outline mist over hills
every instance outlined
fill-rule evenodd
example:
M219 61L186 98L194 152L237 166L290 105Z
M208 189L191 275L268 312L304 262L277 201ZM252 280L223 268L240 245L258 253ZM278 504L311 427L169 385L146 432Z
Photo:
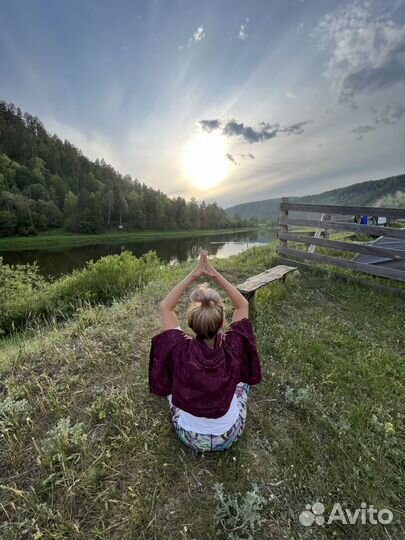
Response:
M289 202L294 202L311 204L354 205L377 206L394 207L405 208L405 174L395 176L378 180L373 180L352 184L345 187L327 191L317 194L309 195L298 197L289 197ZM279 205L282 198L276 198L259 201L254 201L233 206L225 209L229 216L233 216L237 215L243 219L247 219L253 216L260 218L264 218L277 220L279 216Z

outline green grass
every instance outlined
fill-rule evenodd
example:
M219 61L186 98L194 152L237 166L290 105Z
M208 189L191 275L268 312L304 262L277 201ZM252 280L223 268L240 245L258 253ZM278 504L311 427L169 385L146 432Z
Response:
M243 228L207 230L163 231L144 231L130 232L118 231L99 234L77 234L59 231L55 232L49 232L29 237L12 237L0 238L0 251L8 251L37 249L44 248L48 249L64 247L69 247L101 244L127 242L134 242L144 240L152 240L168 238L177 238L195 236L208 236L220 234L229 234L257 230L257 227Z
M263 381L250 393L246 431L239 442L224 454L196 456L179 444L171 426L167 401L149 394L147 382L148 355L151 337L160 331L158 304L174 282L191 268L186 264L167 270L136 293L112 305L81 309L66 325L41 326L33 333L5 340L0 351L0 368L3 400L0 404L1 455L0 460L0 537L5 540L44 539L168 540L247 539L396 539L405 538L403 502L405 497L404 462L405 343L403 299L307 271L287 278L285 285L275 283L257 292L255 328L262 363ZM300 524L297 517L309 502L322 501L329 512L334 501L354 510L363 502L394 511L394 525L329 525L307 529ZM235 284L275 263L274 245L253 249L216 264ZM185 299L178 310L184 328ZM228 322L232 311L226 301Z

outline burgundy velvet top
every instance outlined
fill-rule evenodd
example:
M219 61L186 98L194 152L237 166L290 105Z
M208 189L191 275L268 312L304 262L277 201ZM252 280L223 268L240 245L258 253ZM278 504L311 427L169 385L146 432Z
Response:
M149 376L150 391L160 396L172 395L172 404L195 416L211 418L221 417L228 411L237 383L243 382L253 385L261 381L261 368L252 326L249 319L245 318L231 324L228 332L216 334L215 348L211 349L199 338L192 338L179 329L167 330L153 337L150 353Z

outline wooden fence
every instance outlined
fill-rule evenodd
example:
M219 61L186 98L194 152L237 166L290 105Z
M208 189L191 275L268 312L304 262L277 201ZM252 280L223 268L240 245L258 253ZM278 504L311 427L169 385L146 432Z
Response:
M332 249L389 258L396 261L401 260L405 262L405 229L401 229L385 226L364 225L351 222L336 221L330 220L331 216L340 215L353 217L359 215L378 216L393 220L398 219L405 219L405 209L367 207L363 206L344 206L289 203L287 198L283 198L280 204L279 232L278 237L280 241L278 252L280 258L290 265L293 261L289 258L312 262L335 265L367 274L401 281L405 281L405 270L374 264L370 264L333 256L315 253L310 250L295 249L288 246L289 241L310 246L319 246ZM345 231L359 234L381 236L404 240L401 249L390 249L383 246L362 244L349 241L332 240L327 237L322 238L317 235L314 237L289 230L289 226L310 227L324 230L326 234L330 231ZM322 214L328 219L304 219L289 215L291 211Z

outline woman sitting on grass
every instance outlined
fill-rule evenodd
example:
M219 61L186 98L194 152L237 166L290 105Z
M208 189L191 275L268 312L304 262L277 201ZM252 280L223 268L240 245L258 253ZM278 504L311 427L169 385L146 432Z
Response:
M174 426L180 441L197 452L221 451L230 447L241 435L245 427L247 399L250 385L260 383L261 371L252 325L248 318L248 302L235 287L224 278L210 263L206 251L202 251L196 268L169 293L161 304L161 316L163 321L164 331L152 338L149 372L150 391L160 396L168 396ZM181 330L174 309L187 287L201 276L209 277L228 294L235 309L229 331L225 333L221 332L224 321L224 310L220 295L205 284L194 289L190 296L191 303L187 313L189 327L197 334L193 339Z

